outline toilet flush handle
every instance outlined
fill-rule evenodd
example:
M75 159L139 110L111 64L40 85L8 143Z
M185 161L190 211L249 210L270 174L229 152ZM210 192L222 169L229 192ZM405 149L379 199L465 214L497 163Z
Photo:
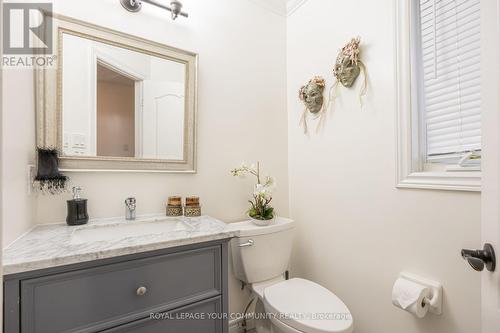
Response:
M251 239L250 238L247 242L240 244L239 243L239 247L249 247L254 245L254 241Z

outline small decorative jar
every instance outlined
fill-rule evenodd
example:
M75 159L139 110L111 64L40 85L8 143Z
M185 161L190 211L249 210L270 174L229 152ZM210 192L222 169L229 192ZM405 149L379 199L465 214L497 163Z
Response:
M179 196L172 196L168 198L167 206L182 206L182 198Z
M181 197L177 196L173 196L168 198L166 210L166 216L174 217L183 216L182 201Z
M191 197L186 197L185 202L186 206L200 206L200 202L199 197L195 196L189 196Z
M185 203L184 212L184 216L189 217L197 217L201 216L201 208L200 204L199 197L193 196L186 198Z

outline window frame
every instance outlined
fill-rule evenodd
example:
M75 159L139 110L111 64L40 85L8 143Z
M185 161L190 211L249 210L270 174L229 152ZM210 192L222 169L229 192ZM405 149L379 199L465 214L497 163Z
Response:
M397 171L396 188L405 188L432 189L440 190L481 191L481 171L446 171L446 164L428 163L426 153L425 127L422 113L418 111L419 103L423 103L421 97L416 88L418 74L416 70L417 66L415 62L416 57L412 56L415 49L412 44L412 29L418 28L414 22L416 15L413 15L418 8L417 0L396 0L396 41L395 45L396 63L396 112L397 146Z

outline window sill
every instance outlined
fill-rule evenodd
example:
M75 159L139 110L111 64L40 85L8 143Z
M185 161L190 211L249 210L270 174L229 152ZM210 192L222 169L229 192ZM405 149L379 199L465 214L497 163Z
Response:
M411 188L422 189L445 190L464 191L481 192L481 172L474 171L456 172L433 172L413 172L398 181L397 188Z

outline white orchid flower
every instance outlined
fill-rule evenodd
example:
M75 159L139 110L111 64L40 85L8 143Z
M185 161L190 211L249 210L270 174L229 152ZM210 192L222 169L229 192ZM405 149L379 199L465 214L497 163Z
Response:
M240 167L231 170L232 175L235 176L243 177L247 175L252 175L256 177L257 183L254 187L253 196L253 200L249 200L251 205L249 212L249 215L253 218L267 220L272 219L274 215L274 211L270 204L272 197L272 193L276 186L276 182L275 178L268 176L262 178L261 176L259 163L248 165L246 163L242 163Z
M276 180L274 177L266 176L266 178L265 185L269 188L273 190L277 187Z
M259 196L263 194L266 190L265 186L262 184L256 184L254 190L254 195Z
M259 197L267 199L271 197L272 193L271 189L267 186L264 184L257 184L255 185L254 194L255 196L259 196Z

